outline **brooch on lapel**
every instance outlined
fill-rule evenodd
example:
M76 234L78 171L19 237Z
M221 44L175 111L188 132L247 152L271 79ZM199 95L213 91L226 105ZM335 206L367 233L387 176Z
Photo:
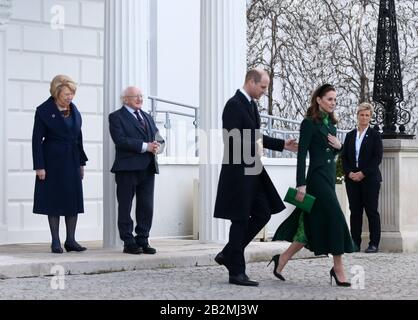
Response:
M57 116L54 114L52 114L52 118L55 118Z

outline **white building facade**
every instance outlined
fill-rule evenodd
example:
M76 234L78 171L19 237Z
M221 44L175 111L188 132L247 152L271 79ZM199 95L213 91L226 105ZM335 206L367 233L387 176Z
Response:
M45 217L32 214L34 183L35 179L32 161L31 139L35 108L49 97L49 83L56 74L65 74L73 78L78 84L78 91L74 102L80 107L83 118L83 132L86 152L89 158L88 177L84 182L84 193L86 214L80 215L80 219L78 232L81 238L90 239L101 237L102 231L102 128L103 104L103 71L104 1L95 1L12 0L10 21L4 26L7 39L7 46L1 50L7 54L7 73L2 75L6 88L4 98L6 102L6 136L0 143L2 153L6 155L6 165L1 169L5 171L6 186L3 190L4 201L2 205L7 235L2 237L5 243L30 242L42 242L48 240L48 225Z
M143 88L144 94L199 107L199 126L205 130L220 128L222 109L227 99L242 85L246 66L245 18L246 0L238 0L0 0L0 99L2 107L0 111L0 244L17 243L50 242L50 234L46 217L32 214L35 174L32 168L31 139L35 108L49 97L49 83L56 74L67 74L79 84L74 102L82 113L84 144L88 159L84 187L85 213L79 216L77 238L82 241L104 239L105 247L118 245L118 239L113 175L109 172L114 153L107 127L107 115L120 107L119 95L124 86L133 85ZM220 165L203 165L194 157L185 158L177 156L160 156L161 172L156 181L154 222L150 237L190 237L197 234L201 241L226 241L229 223L212 218ZM267 167L281 195L294 182L295 161L291 159L276 160L271 159ZM209 152L218 153L220 141L208 139ZM273 232L283 216L271 219L269 231ZM177 135L176 145L181 146L190 143ZM159 125L163 134L165 122L160 119ZM144 109L151 110L149 100ZM187 129L194 128L191 122Z

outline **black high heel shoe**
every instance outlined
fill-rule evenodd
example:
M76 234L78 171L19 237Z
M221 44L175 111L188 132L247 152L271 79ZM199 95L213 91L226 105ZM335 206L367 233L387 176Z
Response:
M85 247L83 247L77 243L70 245L66 243L65 242L64 247L67 252L76 251L74 252L79 252L87 250L87 248Z
M57 254L62 254L63 252L63 248L62 250L61 244L56 245L54 244L52 245L51 246L51 252Z
M332 279L333 277L335 281L337 285L337 286L348 287L352 286L351 285L351 283L347 282L340 282L338 279L334 270L334 268L333 267L330 271L330 283L332 287Z
M279 264L280 254L273 256L269 263L268 263L267 267L272 263L270 262L274 262L274 268L273 272L274 276L275 276L279 279L283 281L285 281L285 279L281 274L276 271L278 264Z

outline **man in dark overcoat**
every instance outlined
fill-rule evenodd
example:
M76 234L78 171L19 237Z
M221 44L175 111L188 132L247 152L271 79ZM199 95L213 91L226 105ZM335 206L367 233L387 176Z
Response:
M271 215L282 211L285 207L268 174L264 168L260 159L263 148L279 151L284 149L295 152L297 151L297 144L295 140L285 140L273 138L260 134L260 117L256 102L268 89L271 77L263 70L253 69L247 72L244 86L226 103L222 117L224 133L224 157L219 181L214 213L215 218L227 219L231 220L231 224L229 236L229 241L221 252L214 258L217 263L225 266L229 272L229 282L236 285L257 286L258 282L250 280L246 274L245 267L244 251L246 247L266 224L270 220Z

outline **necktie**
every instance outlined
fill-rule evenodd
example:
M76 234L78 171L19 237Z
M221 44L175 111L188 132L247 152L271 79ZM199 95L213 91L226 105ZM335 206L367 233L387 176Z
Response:
M145 121L146 120L140 117L142 116L140 116L138 111L135 111L134 113L139 122L141 127L145 130L146 133L148 133L147 130L147 126Z
M253 100L251 100L251 104L253 108L253 111L254 117L258 125L258 108L256 102Z

